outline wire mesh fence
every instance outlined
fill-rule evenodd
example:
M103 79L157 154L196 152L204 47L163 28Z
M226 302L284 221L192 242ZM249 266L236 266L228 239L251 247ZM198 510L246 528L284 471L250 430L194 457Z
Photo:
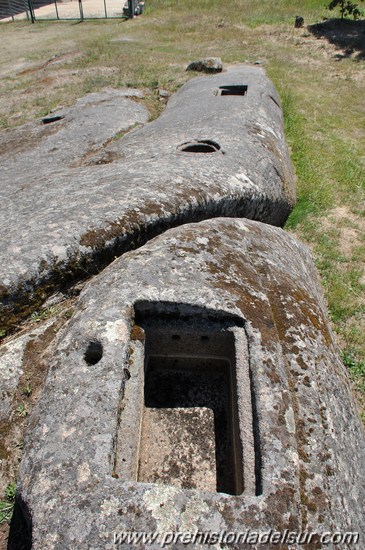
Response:
M6 19L10 18L13 19L20 16L23 18L29 18L30 14L29 13L29 6L27 0L0 0L0 19Z
M124 18L133 17L142 13L144 8L144 1L132 0L0 0L0 20L3 21L26 19L32 22L46 20L77 20L107 18Z

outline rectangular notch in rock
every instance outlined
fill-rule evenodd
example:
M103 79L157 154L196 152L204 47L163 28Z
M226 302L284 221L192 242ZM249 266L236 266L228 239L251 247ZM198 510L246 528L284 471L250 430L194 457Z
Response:
M128 368L131 376L126 383L122 404L117 440L114 474L121 479L170 485L185 489L227 493L233 495L255 495L257 491L257 438L255 434L257 423L253 413L249 365L248 346L244 328L228 320L213 320L197 314L189 316L169 315L149 311L142 314L136 310L137 329L132 329Z
M229 95L232 96L243 96L247 94L248 86L246 85L227 85L225 86L220 86L219 88L218 95L225 96Z
M230 366L228 360L210 358L162 356L150 356L146 367L144 412L142 427L138 481L165 483L181 487L237 494L242 492L242 479L236 479L235 470L233 419L231 418L232 402L230 391Z

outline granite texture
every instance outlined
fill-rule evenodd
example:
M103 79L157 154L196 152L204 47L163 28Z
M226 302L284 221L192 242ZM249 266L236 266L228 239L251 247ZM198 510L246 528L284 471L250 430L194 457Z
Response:
M355 407L347 374L336 350L315 268L309 250L279 228L248 220L216 219L172 229L139 249L125 254L87 284L79 299L75 315L58 335L49 353L52 357L44 390L31 417L20 473L19 496L25 517L31 518L33 549L53 549L114 548L113 533L124 531L242 531L248 528L259 530L357 531L365 533L364 499L365 446L364 430ZM134 473L125 468L117 479L115 472L116 462L138 436L138 426L123 416L130 385L133 396L142 379L137 354L143 354L144 338L138 324L143 316L159 319L188 319L193 326L222 322L243 332L248 344L248 366L251 378L256 454L256 489L245 488L241 494L235 495L136 481ZM248 405L238 393L238 415ZM158 544L141 544L138 548L160 548ZM242 430L239 436L244 450L246 444ZM133 405L138 414L138 399ZM172 547L184 548L182 543Z
M73 107L52 114L53 119L1 133L2 195L1 268L2 324L9 327L52 293L57 286L102 271L86 284L71 316L61 317L5 343L0 356L0 375L3 381L0 421L7 423L9 446L12 414L24 380L31 373L37 374L41 396L35 395L20 470L15 513L8 550L115 549L114 533L129 531L172 533L261 531L352 531L365 533L365 435L351 391L349 379L337 351L314 265L309 250L281 229L295 202L295 180L284 136L280 98L260 68L238 66L218 75L193 79L174 95L159 120L146 124L148 116L138 91L110 91L85 97ZM138 548L161 548L161 541L140 543ZM307 549L319 547L315 535ZM182 541L164 547L186 548ZM219 548L246 548L223 544ZM202 543L194 548L213 548Z
M239 66L219 75L193 79L171 98L165 111L158 120L131 131L122 139L115 139L134 124L147 122L146 111L141 104L125 96L136 92L110 92L80 100L73 109L54 114L65 118L49 124L36 123L0 134L4 149L0 158L2 175L0 204L2 209L0 239L1 325L7 327L29 313L29 306L36 307L60 284L97 273L115 257L173 226L218 216L244 217L279 226L283 225L295 202L295 181L283 132L282 110L276 90L260 68ZM182 147L206 140L204 147L214 151L208 154L183 152ZM248 86L245 95L225 95L227 86Z

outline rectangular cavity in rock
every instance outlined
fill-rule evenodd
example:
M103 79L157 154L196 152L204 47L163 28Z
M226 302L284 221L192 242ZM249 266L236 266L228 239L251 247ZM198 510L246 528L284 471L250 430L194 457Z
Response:
M220 86L219 89L218 95L225 96L227 95L242 96L246 95L248 89L248 85L229 85L225 86Z
M236 487L233 435L232 402L230 388L230 364L228 360L211 358L175 356L150 356L146 368L144 395L144 404L138 477L139 481L164 483L186 488L192 488L236 494L242 490L242 480L239 480L239 487Z
M143 482L167 484L185 489L194 489L238 495L242 494L255 495L257 483L255 468L255 421L252 408L247 339L243 327L223 320L200 319L197 315L184 318L178 316L149 314L137 315L138 327L132 330L129 358L130 377L126 383L118 432L114 474L121 479Z

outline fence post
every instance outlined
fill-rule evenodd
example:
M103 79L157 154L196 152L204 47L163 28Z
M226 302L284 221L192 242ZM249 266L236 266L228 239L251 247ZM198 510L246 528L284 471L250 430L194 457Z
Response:
M32 2L31 0L28 0L29 14L30 12L31 21L34 25L35 20L35 16L33 7Z
M59 19L59 15L58 11L57 0L54 0L56 13L57 19L58 21Z
M129 18L134 18L134 0L128 0L128 6L129 14Z
M81 21L85 20L84 19L83 9L82 0L78 0L80 16Z

